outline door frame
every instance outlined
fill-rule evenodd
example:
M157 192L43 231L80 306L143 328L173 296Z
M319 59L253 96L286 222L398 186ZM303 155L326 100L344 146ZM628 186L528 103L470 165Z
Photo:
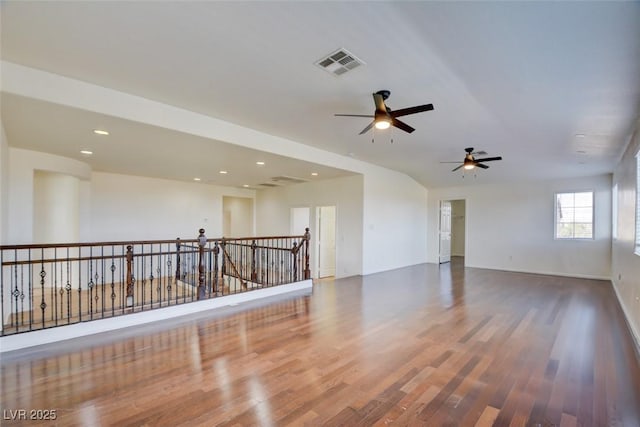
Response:
M445 200L439 200L438 211L438 263L441 264L448 262L450 262L451 254L451 247L452 235L451 224L452 220L451 215L452 208L450 198ZM444 203L449 203L449 210L450 208L449 217L449 252L447 261L442 261L443 256L442 253L443 248L442 241L442 212Z
M467 222L468 214L468 202L467 198L463 197L456 198L446 198L438 200L438 224L437 231L438 249L437 254L438 264L440 264L440 223L441 215L440 217L441 203L444 201L452 202L457 201L464 201L464 256L463 254L464 262L465 266L466 264L467 255L468 249L468 220ZM452 225L451 235L451 241L453 241L453 227ZM453 225L453 213L452 215L452 223Z
M338 222L338 218L337 205L320 205L315 207L315 216L314 220L315 224L315 234L314 238L315 242L314 247L314 264L312 270L312 277L315 272L315 277L320 278L321 263L321 238L320 240L321 229L320 222L321 220L320 209L330 207L334 209L334 278L336 275L338 270L337 266L338 254L336 242Z

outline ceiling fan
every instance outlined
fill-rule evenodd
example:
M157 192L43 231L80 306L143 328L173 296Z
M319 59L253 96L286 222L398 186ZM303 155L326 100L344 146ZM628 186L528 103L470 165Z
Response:
M490 167L483 162L503 160L501 156L478 159L474 158L474 154L487 154L484 152L474 152L474 147L469 147L465 149L466 154L462 164L453 169L452 172L456 171L463 167L467 170L470 170L476 167L487 169ZM442 163L460 163L458 162L439 162Z
M386 129L392 126L396 127L406 132L410 133L414 131L414 128L396 118L399 117L422 112L429 111L434 109L433 104L428 104L400 109L398 110L392 110L385 104L385 100L390 96L390 90L381 90L373 94L375 106L375 110L373 115L339 114L335 114L335 116L352 117L366 117L375 119L359 133L361 135L367 132L374 126L378 129Z

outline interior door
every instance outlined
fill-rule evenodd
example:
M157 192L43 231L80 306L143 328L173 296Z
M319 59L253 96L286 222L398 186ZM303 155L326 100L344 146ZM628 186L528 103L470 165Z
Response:
M335 246L335 206L325 206L317 208L318 240L318 278L333 276L335 275L335 257L336 253Z
M451 201L441 201L440 208L439 247L439 262L442 263L450 262L451 256Z

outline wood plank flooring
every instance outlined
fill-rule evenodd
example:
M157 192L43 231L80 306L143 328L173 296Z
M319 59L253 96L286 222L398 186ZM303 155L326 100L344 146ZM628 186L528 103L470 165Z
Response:
M201 318L174 325L168 320L162 329L141 329L136 336L119 339L96 337L67 345L46 347L37 352L11 353L3 356L1 371L2 425L119 426L504 426L640 426L640 366L610 282L464 268L459 260L440 266L426 264L368 276L315 282L312 295L285 299L223 316ZM18 409L56 410L56 421L8 420Z

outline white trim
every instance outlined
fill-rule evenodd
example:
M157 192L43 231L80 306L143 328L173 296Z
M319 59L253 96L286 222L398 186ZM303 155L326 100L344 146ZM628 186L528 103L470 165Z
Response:
M544 275L565 277L574 278L588 279L610 281L612 277L608 276L591 275L585 274L566 273L543 271L519 270L514 269L510 269L502 267L495 267L479 266L466 264L465 267L502 271L518 273Z
M596 193L594 189L584 189L586 190L562 191L556 191L554 194L554 229L553 231L554 241L595 241L596 232L595 209L595 199ZM591 219L592 235L591 237L558 237L557 233L558 227L558 194L574 194L574 201L576 193L591 193L592 199L592 215ZM574 217L574 219L574 225L576 222Z
M623 300L620 295L616 286L613 280L611 280L612 286L616 295L619 304L622 309L625 318L625 322L629 329L631 333L632 339L635 345L636 351L636 355L640 358L640 331L637 330L631 320L632 319L631 315L627 310Z
M635 156L636 160L636 176L635 189L636 193L635 202L635 223L634 250L634 254L640 256L640 151L639 149Z
M0 353L36 346L104 332L131 327L205 311L243 303L259 299L291 292L312 288L312 280L308 279L300 282L272 287L189 303L104 319L90 321L64 326L0 337Z

